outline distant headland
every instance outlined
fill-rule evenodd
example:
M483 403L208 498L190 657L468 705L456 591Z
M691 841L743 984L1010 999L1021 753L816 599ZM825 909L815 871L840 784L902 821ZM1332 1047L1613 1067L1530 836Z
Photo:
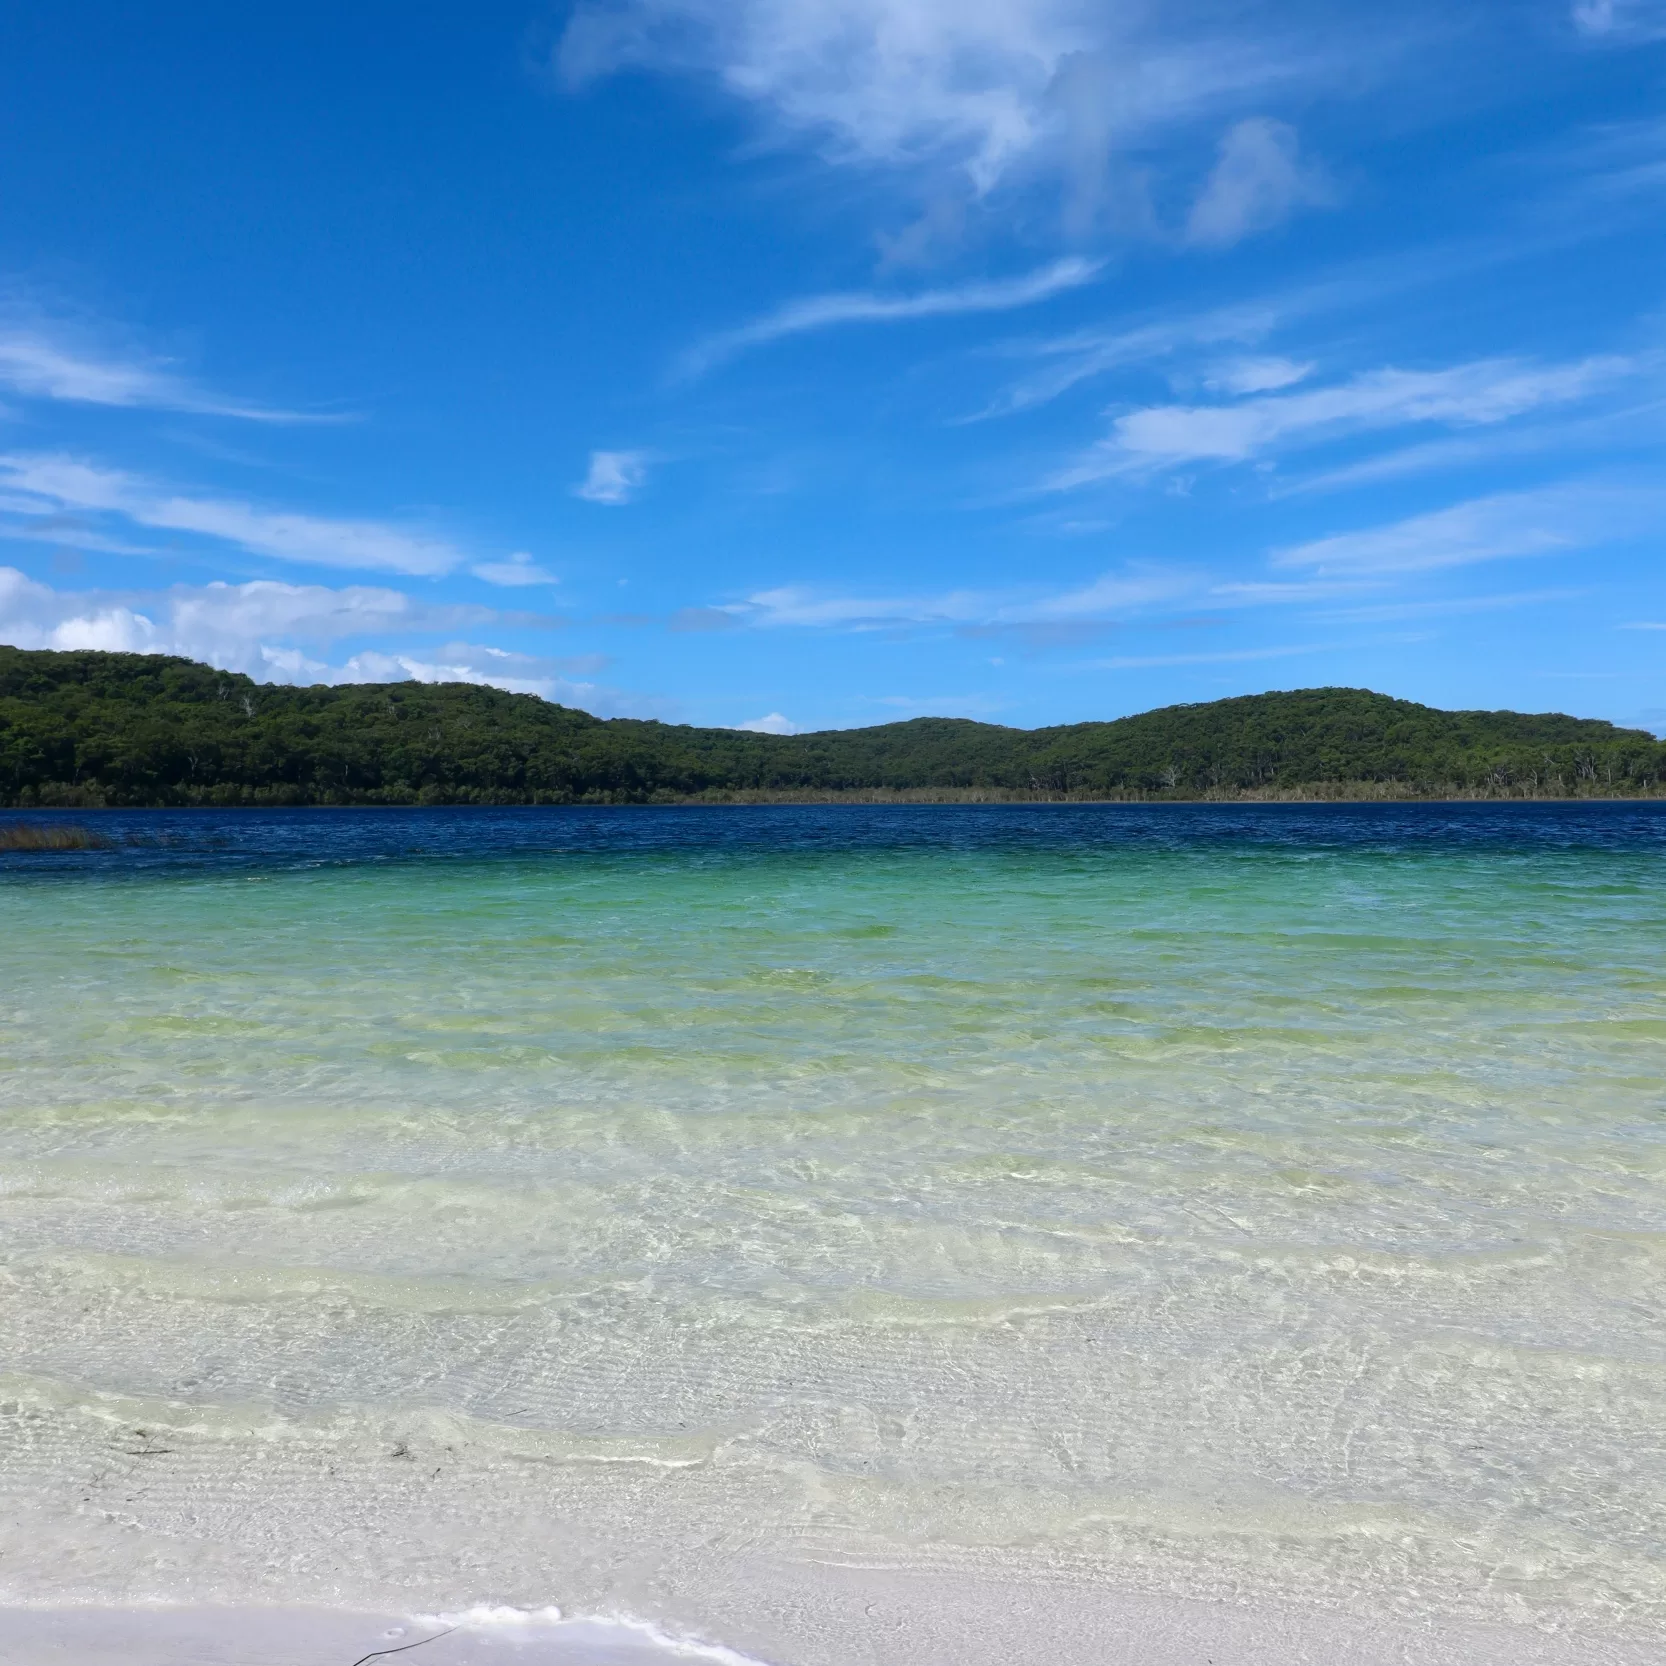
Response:
M0 649L0 805L17 808L889 801L1284 800L1642 797L1666 794L1666 745L1646 732L1558 714L1441 710L1355 688L1303 689L1164 708L1125 718L1027 730L946 717L787 736L597 717L532 696L471 684L386 683L303 687L263 683L175 656Z

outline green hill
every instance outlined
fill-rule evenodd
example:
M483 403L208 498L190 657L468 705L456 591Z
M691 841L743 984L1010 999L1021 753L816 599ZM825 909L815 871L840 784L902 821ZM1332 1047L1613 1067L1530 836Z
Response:
M1299 690L1172 707L1118 720L1025 731L963 720L930 718L860 729L781 737L624 719L604 720L532 697L467 684L269 685L176 657L0 649L0 803L14 807L468 803L625 803L744 798L1210 798L1637 795L1659 793L1666 778L1666 747L1647 733L1560 715L1442 711L1354 688Z

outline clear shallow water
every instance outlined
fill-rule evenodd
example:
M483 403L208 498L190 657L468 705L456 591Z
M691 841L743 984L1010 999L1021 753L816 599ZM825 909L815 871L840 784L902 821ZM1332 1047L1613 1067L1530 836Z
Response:
M10 1521L0 1595L294 1597L428 1609L486 1600L697 1612L699 1593L771 1558L1106 1579L1131 1589L1510 1619L1666 1624L1666 823L1655 806L1011 807L106 815L115 852L0 856L0 1480Z

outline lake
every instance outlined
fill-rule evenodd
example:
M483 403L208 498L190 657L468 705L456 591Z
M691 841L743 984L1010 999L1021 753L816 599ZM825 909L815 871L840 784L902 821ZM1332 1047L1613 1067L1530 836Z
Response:
M1113 1592L1123 1599L1547 1638L1666 1640L1666 804L999 806L100 813L111 850L0 854L0 1498L0 1594L13 1603L259 1603L439 1616L485 1605L626 1618L804 1666L925 1657L864 1628L860 1569L886 1590ZM1017 1658L994 1637L957 1646L961 1662Z

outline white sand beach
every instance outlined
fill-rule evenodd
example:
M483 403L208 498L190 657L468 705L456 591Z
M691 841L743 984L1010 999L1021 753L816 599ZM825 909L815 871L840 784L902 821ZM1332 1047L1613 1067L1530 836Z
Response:
M1388 1620L1348 1614L1302 1615L1251 1602L1233 1605L1128 1596L1088 1585L898 1573L894 1570L776 1566L763 1570L768 1584L708 1594L704 1604L761 1652L746 1652L650 1623L512 1612L412 1617L307 1607L103 1607L0 1610L0 1662L5 1666L350 1666L375 1650L405 1650L381 1658L421 1666L882 1666L961 1666L970 1659L1008 1666L1393 1666L1657 1666L1659 1641L1619 1631L1549 1633L1534 1628Z

